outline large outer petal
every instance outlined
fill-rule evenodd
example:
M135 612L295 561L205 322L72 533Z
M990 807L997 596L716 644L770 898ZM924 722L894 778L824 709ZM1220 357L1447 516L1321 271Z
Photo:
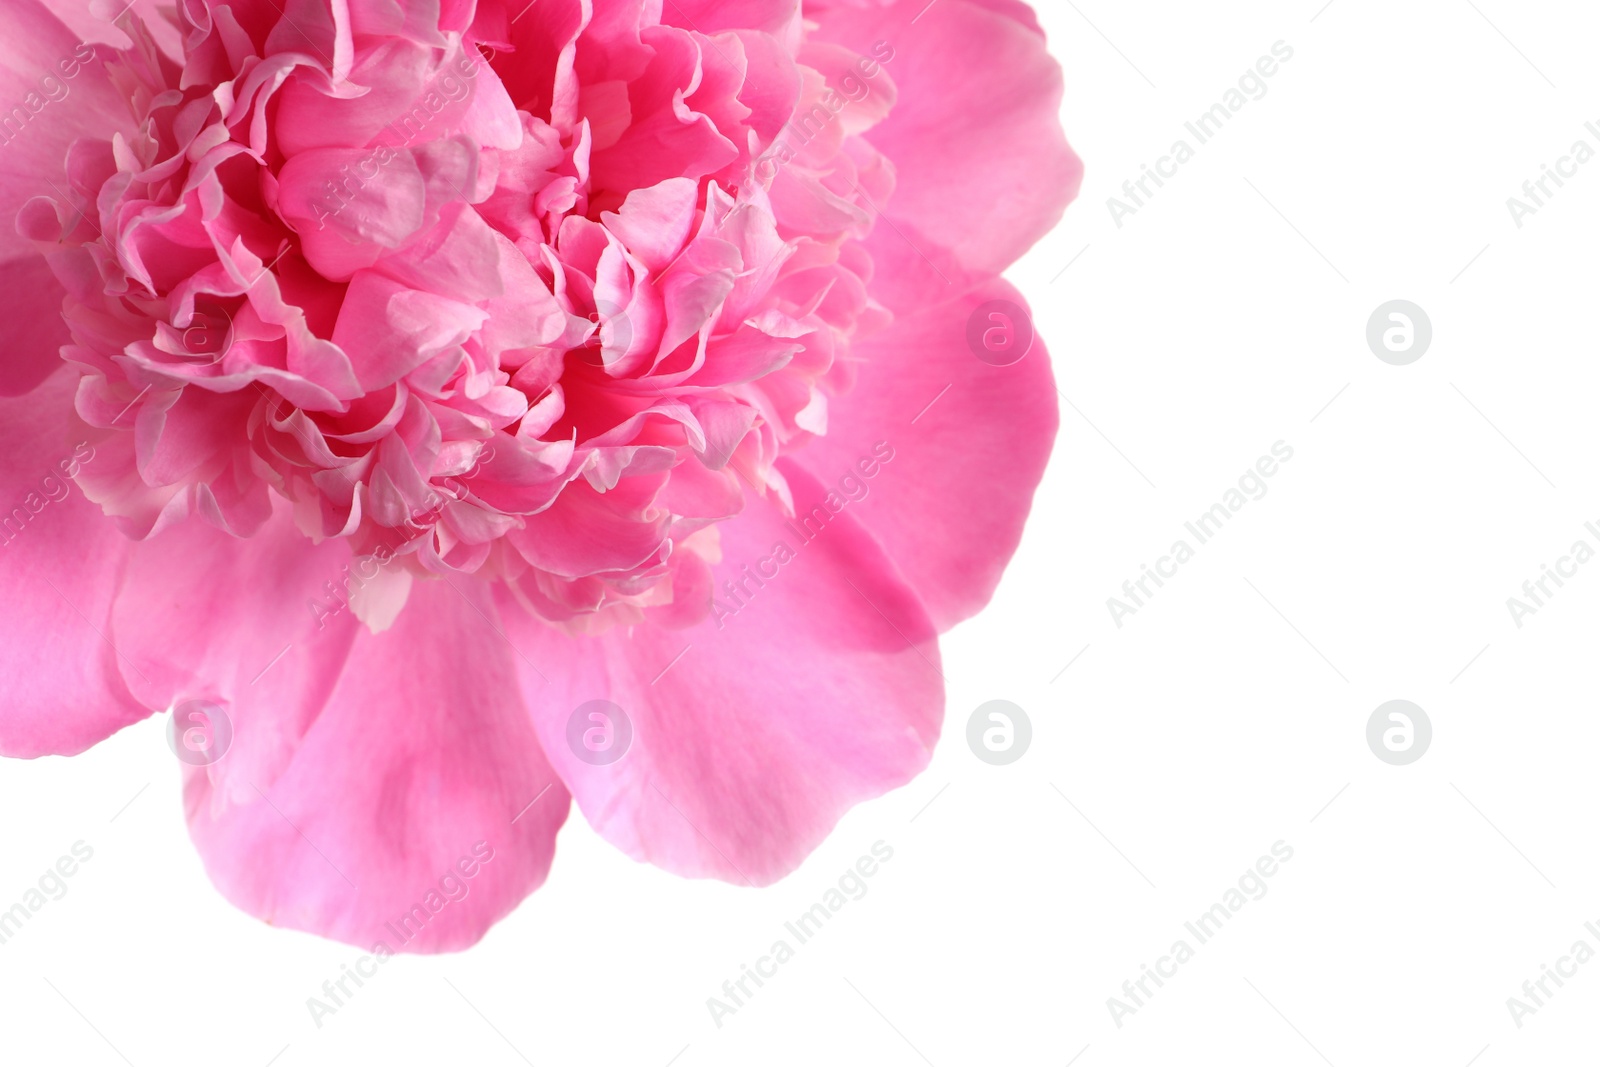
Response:
M77 447L88 442L71 434L73 379L64 369L27 398L0 400L0 605L0 755L26 757L77 753L150 713L124 687L108 635L110 609L129 542L64 476L78 462L93 456Z
M214 702L230 718L236 739L235 753L211 770L217 786L235 799L254 798L254 788L267 788L287 764L339 679L359 625L350 609L332 611L345 595L351 557L348 542L335 538L314 546L291 522L289 504L279 501L275 515L253 538L235 538L196 516L133 547L112 618L111 635L123 657L123 676L133 693L150 707L166 708L194 698Z
M246 801L234 801L213 789L206 770L191 769L184 789L190 829L211 877L233 904L273 924L301 929L370 949L382 943L389 951L440 952L467 948L545 880L570 799L541 752L510 664L514 653L489 622L494 607L480 584L418 581L394 628L381 635L359 632L340 680L283 772ZM464 858L476 870L469 879L457 868Z
M1063 92L1062 73L1037 29L1003 12L968 0L942 0L928 8L923 0L904 0L882 9L831 9L822 15L818 37L869 55L880 40L895 50L885 69L898 87L897 104L887 119L863 136L895 165L896 189L884 211L894 226L877 225L868 243L878 267L873 293L896 311L917 307L931 298L957 295L971 284L999 274L1056 225L1081 184L1083 165L1065 141L1058 116Z
M858 375L852 392L830 400L829 433L806 444L793 458L823 481L838 482L882 439L895 449L895 457L868 485L868 496L853 508L920 596L942 632L986 605L1016 547L1059 428L1057 396L1048 353L1040 338L1022 360L1008 367L991 366L975 357L967 342L967 325L975 309L989 300L1005 300L1026 308L1025 298L1007 283L996 278L959 298L901 317L888 331L854 347Z
M762 885L792 871L853 805L909 781L926 766L942 720L944 692L932 622L882 551L846 506L808 543L768 500L752 499L743 515L719 525L724 558L715 568L716 589L772 557L775 544L786 543L795 556L760 587L747 580L751 595L735 616L674 631L650 624L572 639L510 609L502 611L509 633L544 677L524 666L524 687L546 750L591 824L622 851L675 873ZM566 743L568 719L580 704L603 697L619 705L633 723L633 747L614 764L594 767L577 759ZM802 512L821 502L823 490L801 470L787 471Z

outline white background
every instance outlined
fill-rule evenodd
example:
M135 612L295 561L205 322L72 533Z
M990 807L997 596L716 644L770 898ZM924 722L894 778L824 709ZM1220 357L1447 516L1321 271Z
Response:
M1439 1064L1571 1064L1593 1046L1600 960L1587 965L1518 1029L1505 1002L1600 922L1600 866L1594 858L1594 664L1600 561L1584 569L1519 630L1504 602L1600 520L1594 458L1597 160L1518 230L1505 202L1600 120L1599 17L1587 5L1484 0L1180 3L1043 0L1051 46L1068 71L1064 125L1090 168L1081 200L1012 275L1034 306L1065 396L1062 434L1021 552L989 610L945 641L950 714L933 766L910 786L855 811L795 875L764 892L678 879L632 862L596 838L574 810L548 884L466 955L396 959L319 1029L305 1003L359 951L250 920L213 891L187 838L161 719L128 730L80 758L0 765L0 904L11 904L80 838L96 850L69 888L0 951L0 1060L23 1063L243 1066L366 1063L785 1065ZM1281 39L1295 57L1145 208L1116 228L1105 203ZM1295 457L1145 608L1116 628L1105 604L1280 439ZM719 1029L705 1004L880 839L895 850L869 887ZM1278 840L1295 856L1120 1029L1105 1003L1175 940ZM971 710L996 697L1024 706L1035 730L1027 755L1007 768L980 763L962 736ZM1432 748L1410 767L1380 763L1364 740L1372 709L1394 697L1416 701L1433 720ZM1435 340L1422 360L1402 368L1379 362L1364 341L1368 316L1397 297L1427 309Z

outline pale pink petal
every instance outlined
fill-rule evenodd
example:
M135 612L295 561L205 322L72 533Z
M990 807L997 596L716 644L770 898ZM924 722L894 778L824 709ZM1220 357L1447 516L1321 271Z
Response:
M377 565L353 559L348 543L334 538L314 546L294 524L281 501L274 517L254 537L237 539L196 516L133 547L109 631L123 655L123 674L131 690L148 705L164 709L197 699L218 707L229 720L237 745L211 772L217 787L240 801L271 784L289 762L344 668L358 625L347 602Z
M79 137L104 137L130 121L125 104L109 84L100 53L37 0L10 0L0 7L0 287L13 297L21 297L41 315L8 315L0 329L0 396L21 396L42 381L59 364L58 352L68 336L58 312L64 293L31 242L18 235L15 222L22 206L34 197L54 195L66 184L64 162L69 145ZM83 3L74 24L94 22Z
M133 122L121 94L112 87L103 60L111 51L84 41L38 0L7 0L0 8L0 260L36 250L16 232L14 223L21 206L34 197L57 195L65 183L64 159L74 139L107 136Z
M975 312L989 301L1006 301L1026 311L1026 300L1008 283L997 279L956 300L933 306L898 320L887 332L857 346L857 377L851 393L830 399L829 432L797 453L794 460L824 482L837 487L846 477L864 486L865 497L851 510L878 540L923 601L942 632L986 605L1017 545L1058 429L1058 404L1049 356L1040 338L1019 362L1001 367L979 360L968 344L968 326ZM883 449L892 450L893 460L881 462ZM1013 328L1033 330L1023 321Z
M184 793L190 829L210 876L234 905L274 925L309 931L372 950L444 953L468 947L545 880L570 799L541 752L511 667L514 653L488 620L494 609L481 585L420 581L392 631L376 636L363 631L356 639L345 669L278 779L241 800L216 792L205 768L190 768Z
M74 436L71 427L73 377L64 371L23 399L0 399L0 603L5 607L0 645L0 755L30 758L50 754L75 754L150 713L124 686L109 635L109 615L129 543L99 509L86 501L71 479L82 467L95 461L88 435Z
M660 271L669 265L683 247L695 218L698 190L695 183L685 178L673 178L654 186L633 191L617 213L604 213L603 219L608 229L625 243L639 260L653 271Z
M545 750L593 827L629 855L679 874L763 885L793 870L851 806L907 782L927 764L943 714L943 687L932 623L884 553L848 511L829 512L824 488L795 468L789 479L802 516L819 506L825 518L811 518L814 540L767 501L752 501L742 515L719 526L724 560L713 568L712 594L728 609L687 629L616 628L599 637L569 638L510 609L503 612L508 634L528 659L517 661ZM569 719L581 704L598 699L613 701L632 721L632 748L616 763L597 765L582 760L568 742ZM727 582L743 583L747 594L730 597Z
M375 273L362 270L354 278L332 338L350 355L362 387L371 391L394 383L428 360L459 343L486 320L486 314L472 306L407 287Z
M1002 11L966 0L942 0L928 8L924 0L903 0L880 9L829 10L820 37L878 57L898 89L898 102L888 118L863 136L893 163L896 187L885 211L893 226L878 225L868 243L878 264L874 294L898 310L957 294L972 283L999 274L1057 223L1082 182L1082 163L1065 142L1058 115L1063 91L1061 70L1036 29Z

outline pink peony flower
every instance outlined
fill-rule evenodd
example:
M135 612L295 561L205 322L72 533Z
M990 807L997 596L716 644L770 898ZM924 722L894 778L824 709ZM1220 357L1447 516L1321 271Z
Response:
M6 0L0 20L0 212L7 218L0 270L13 301L0 371L0 583L6 610L0 753L73 754L157 710L173 709L190 831L213 880L232 903L266 921L393 952L467 947L544 880L572 798L596 830L631 856L683 875L765 885L793 869L853 804L906 782L926 765L943 716L937 635L985 604L1016 545L1058 425L1050 362L1000 273L1059 219L1082 173L1057 124L1062 78L1030 9L1018 0L257 0L196 0L126 9L121 0Z

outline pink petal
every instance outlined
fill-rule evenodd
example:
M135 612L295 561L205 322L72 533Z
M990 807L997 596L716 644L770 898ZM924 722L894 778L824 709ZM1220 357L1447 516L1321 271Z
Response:
M280 500L274 517L251 539L236 538L195 517L138 544L130 554L110 633L124 657L123 674L131 690L150 707L167 708L198 698L219 705L230 720L236 749L211 770L217 785L237 800L253 798L253 787L268 788L290 760L342 672L358 626L346 604L351 594L352 558L347 540L331 539L314 546L289 518L290 507Z
M927 764L942 716L944 694L931 622L888 558L848 511L832 515L810 543L768 500L753 500L741 515L719 526L724 560L714 568L713 594L738 613L675 631L648 624L572 639L512 609L502 611L508 634L527 658L517 661L545 750L595 829L630 855L679 874L766 885L794 869L851 806L907 782ZM592 766L567 744L569 719L579 706L597 698L616 702L632 722L630 751L613 764ZM787 472L802 512L824 504L825 490L799 469ZM789 563L768 562L769 579L751 579L781 542L794 554ZM732 601L724 583L743 581L751 596Z
M299 231L306 260L326 278L345 280L358 270L372 265L384 251L397 248L424 224L425 181L411 152L403 151L318 147L298 154L285 164L280 175L280 207L286 220Z
M333 341L349 354L362 388L371 391L395 382L435 356L463 341L488 318L485 313L473 306L409 288L372 271L360 271L354 277L333 333Z
M74 377L63 371L25 399L0 399L0 603L5 604L4 633L0 637L0 678L5 679L3 704L0 708L0 755L30 758L48 754L75 754L149 714L122 682L108 634L108 617L129 542L71 482L71 476L95 455L86 438L73 436L70 426Z
M109 56L109 50L83 41L38 0L7 0L0 8L0 103L0 200L0 260L8 260L22 253L34 254L34 247L17 234L14 221L23 204L37 196L65 197L65 161L71 142L82 137L107 138L132 124L123 96L112 87L101 55Z
M696 183L685 178L671 178L655 186L631 191L618 213L605 212L602 217L606 227L626 244L636 257L653 272L664 270L680 252L688 238L695 219L698 191Z
M1039 338L1021 361L1001 368L979 360L967 344L967 328L975 310L990 300L1005 300L1025 309L1025 299L1004 280L995 280L960 298L899 319L887 332L855 346L859 372L853 392L830 399L829 433L797 451L793 460L832 487L851 479L862 484L866 496L851 511L870 530L923 601L941 631L976 613L989 599L1017 545L1058 428L1057 396L1047 351ZM882 463L879 441L893 451L893 459Z
M894 163L897 185L884 211L895 226L876 225L869 244L879 269L874 294L896 310L911 308L1002 272L1058 222L1081 184L1083 165L1064 140L1058 116L1063 92L1062 73L1036 29L973 0L939 0L910 25L927 0L904 0L878 9L829 10L819 36L878 58L898 89L898 103L889 117L864 137ZM876 41L892 48L892 59L874 51ZM1007 11L1016 5L992 4Z
M78 137L106 137L129 122L126 105L110 84L98 51L61 22L49 7L34 0L10 0L0 7L0 121L0 283L7 293L24 295L30 305L49 314L8 316L0 332L0 396L20 396L42 381L58 364L58 351L68 337L57 313L63 292L31 242L17 234L17 216L23 205L38 196L64 197L66 178L64 162L69 145Z
M1038 21L1037 12L1023 0L965 0L970 4L1005 15L1013 19L1033 32L1043 35L1043 31Z
M722 30L757 29L780 36L800 12L799 0L675 0L662 10L662 24L680 26L707 34Z
M308 931L373 950L444 953L469 947L545 880L570 799L542 755L510 665L514 653L487 620L494 608L479 584L419 581L393 630L377 637L363 630L356 638L346 668L281 776L240 801L216 792L205 769L190 769L184 792L191 832L213 881L236 906L272 924Z
M25 254L21 257L0 264L0 290L23 298L39 313L6 315L0 321L0 396L21 396L30 392L61 366L60 348L71 340L59 310L65 294L43 258L32 254Z

